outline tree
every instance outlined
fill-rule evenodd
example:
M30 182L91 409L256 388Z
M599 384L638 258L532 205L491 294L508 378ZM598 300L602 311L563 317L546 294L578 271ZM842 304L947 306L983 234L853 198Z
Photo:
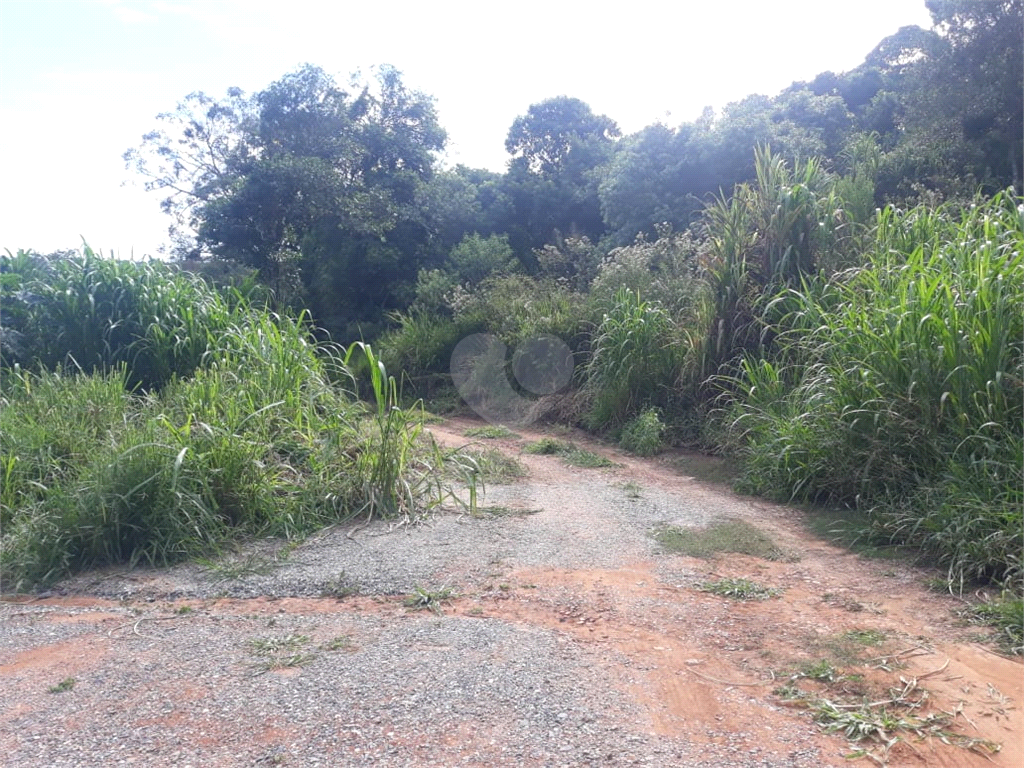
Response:
M604 227L597 194L601 170L610 159L620 132L615 122L605 115L595 115L586 103L572 97L560 96L530 106L526 114L516 118L509 130L505 147L512 157L505 181L505 191L512 204L513 211L509 229L513 244L519 254L552 241L556 232L566 236L584 235L595 241L603 234Z
M560 96L530 106L526 115L517 117L510 128L505 143L506 149L514 159L522 159L531 173L555 175L572 170L581 171L592 167L606 157L606 151L620 134L617 124L608 116L594 114L586 103L576 98Z
M127 167L142 176L144 189L167 194L160 202L161 209L172 217L169 233L172 241L172 253L179 256L199 256L193 233L200 219L202 205L215 197L230 173L230 167L235 156L246 151L243 145L247 137L243 127L251 119L252 103L240 88L229 88L224 99L218 101L201 92L193 92L177 105L176 110L156 115L160 127L144 135L141 146L127 150L123 156Z
M980 175L990 177L998 187L1013 184L1018 191L1022 190L1024 128L1024 0L928 0L927 5L936 29L946 43L926 79L928 87L922 91L924 111L945 120L957 122L963 141L977 144L983 156L984 167Z
M883 132L883 146L896 145L882 164L880 189L886 197L898 199L915 196L915 190L930 189L945 195L971 195L980 187L989 193L1012 184L1020 190L1024 165L1024 35L1023 0L930 0L927 5L934 22L932 31L908 26L882 41L869 55L865 63L878 69L886 83L871 102L877 123L864 128ZM886 141L885 131L891 130L897 141Z
M423 187L432 180L437 154L446 142L430 97L405 87L397 70L383 65L369 83L354 77L347 91L322 69L307 64L248 98L236 88L221 102L201 94L191 94L176 112L159 116L166 127L146 135L141 146L125 154L126 162L147 178L147 187L171 192L163 207L177 216L176 227L194 232L188 255L203 253L255 267L281 300L306 301L317 319L330 317L336 331L360 320L373 321L411 295L420 259L429 253L430 223L417 208Z
M599 187L600 205L611 243L618 246L630 245L640 232L653 236L658 225L669 222L675 230L684 231L704 204L701 197L712 190L709 170L699 155L699 140L710 124L710 111L701 124L684 124L674 130L660 124L651 125L622 141Z

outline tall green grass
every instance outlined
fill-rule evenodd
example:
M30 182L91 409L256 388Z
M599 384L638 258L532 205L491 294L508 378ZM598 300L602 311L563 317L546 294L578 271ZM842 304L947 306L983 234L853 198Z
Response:
M837 179L814 158L789 165L767 148L755 149L756 183L737 185L731 196L722 195L705 208L702 223L706 244L702 273L711 297L711 318L699 347L698 378L705 383L713 377L733 375L743 355L760 356L771 352L774 329L766 320L764 303L783 287L796 287L826 264L843 260L838 254L853 241L841 235L847 224L842 200L836 194ZM711 388L701 387L706 397L712 394Z
M356 514L364 513L369 517L412 519L425 510L442 503L450 494L444 483L444 458L433 438L423 434L424 414L421 400L410 408L402 408L396 378L388 375L385 365L369 345L357 341L348 348L344 361L347 365L358 352L369 365L374 404L355 462L360 482L360 505Z
M159 261L137 262L106 258L86 246L80 252L42 256L22 252L0 256L0 269L4 274L3 290L5 337L14 331L19 341L17 350L6 350L3 362L30 366L39 364L51 369L61 364L87 372L109 370L125 365L129 387L159 388L175 377L188 376L227 329L243 321L250 307L237 288L220 293L198 277Z
M5 376L0 424L0 540L0 579L4 591L23 590L85 568L118 563L162 565L218 549L232 537L260 535L300 536L330 523L360 515L410 519L446 497L442 468L432 463L440 452L423 439L421 413L398 408L396 388L368 346L358 347L369 361L376 403L368 410L337 384L346 380L352 354L314 341L302 320L251 312L216 336L190 377L174 377L159 391L132 394L126 365L104 372L9 370Z
M673 336L674 324L669 314L660 304L644 301L639 294L623 288L617 293L614 304L604 316L591 343L591 357L586 370L586 387L592 397L588 421L591 426L598 429L617 426L646 407L665 403L669 390L675 385L679 370L682 349Z
M921 207L903 214L889 208L878 215L875 244L862 266L781 294L777 302L788 310L775 328L781 352L777 360L748 359L739 378L743 399L733 408L733 435L743 439L748 485L755 491L854 505L868 513L877 531L922 547L950 569L951 578L986 577L1020 582L1021 572L1024 441L1024 233L1018 201L1007 194L964 210Z

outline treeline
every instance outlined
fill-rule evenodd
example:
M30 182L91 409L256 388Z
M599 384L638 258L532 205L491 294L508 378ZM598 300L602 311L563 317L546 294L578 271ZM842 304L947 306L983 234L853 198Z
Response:
M372 337L387 325L388 313L410 307L422 270L451 271L452 252L469 235L505 237L518 270L535 275L545 247L564 249L571 239L605 254L666 222L679 232L693 224L709 200L755 177L752 148L760 143L788 161L817 157L828 171L856 179L859 194L846 196L861 218L889 202L903 207L924 200L963 199L1021 185L1024 100L1021 1L932 0L933 30L908 27L881 42L854 71L838 74L827 72L773 96L752 96L678 127L655 124L624 138L612 117L594 114L583 101L563 95L533 105L511 125L505 144L510 161L504 174L463 166L443 170L437 160L447 141L429 96L406 88L396 70L382 66L369 82L355 79L344 87L319 68L307 65L251 96L233 88L223 99L192 93L126 156L127 163L166 195L162 206L174 217L172 252L195 267L221 274L234 268L256 270L281 307L304 308L339 340ZM869 164L862 162L865 141L878 147Z

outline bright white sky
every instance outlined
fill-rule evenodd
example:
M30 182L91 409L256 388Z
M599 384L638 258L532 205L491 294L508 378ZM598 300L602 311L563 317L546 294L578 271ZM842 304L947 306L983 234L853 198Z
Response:
M906 24L931 25L923 0L634 0L624 3L517 0L503 3L407 0L201 0L1 0L0 5L0 248L48 251L79 246L83 236L93 248L125 257L154 253L165 240L168 219L158 210L158 195L144 193L120 156L156 125L154 117L195 89L220 97L230 85L256 92L306 61L320 66L343 82L352 71L388 62L403 72L406 85L435 96L441 123L450 134L447 162L504 170L504 136L515 117L545 98L569 94L616 120L626 134L659 120L671 126L697 118L705 104L718 108L752 93L775 94L796 80L807 80L826 70L841 72L855 67L880 40Z

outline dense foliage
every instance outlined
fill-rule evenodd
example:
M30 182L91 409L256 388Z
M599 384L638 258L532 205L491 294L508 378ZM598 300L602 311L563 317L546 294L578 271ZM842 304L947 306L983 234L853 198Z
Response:
M447 495L439 468L443 457L420 437L421 419L398 403L396 388L369 347L354 345L347 353L315 340L304 320L270 314L232 290L226 297L189 274L160 263L118 262L87 251L44 259L24 253L0 257L3 280L3 366L0 370L0 576L5 592L47 582L82 567L140 561L161 564L213 550L237 535L300 535L334 521L360 515L400 519L417 516ZM369 364L374 410L363 408L349 392L361 355Z
M858 200L846 189L847 209L860 221L887 202L903 207L934 198L968 200L979 190L989 195L1011 186L1022 190L1024 111L1022 0L928 0L934 28L907 27L879 43L859 67L845 73L825 72L773 96L753 95L677 127L655 124L622 138L615 120L566 95L532 104L511 124L505 143L510 159L505 173L438 165L446 141L429 96L406 88L397 70L381 66L370 81L355 77L345 88L317 66L305 65L252 96L231 88L223 99L192 93L125 157L151 188L165 192L164 208L173 216L173 252L192 259L237 262L257 270L280 307L304 308L340 341L371 337L387 326L387 314L410 309L419 273L444 268L452 249L467 236L504 236L522 270L533 275L542 268L535 251L585 238L603 251L630 245L640 233L652 239L661 223L681 232L700 221L706 202L757 176L751 148L761 144L788 164L816 157L823 172L842 175L860 185Z
M445 371L452 346L466 334L484 330L498 335L513 348L534 333L553 333L570 342L577 358L577 390L561 414L593 429L609 432L642 453L656 450L662 436L741 457L746 471L740 483L749 490L779 498L847 506L860 510L872 535L919 546L956 579L982 578L1021 585L1024 490L1024 223L1020 198L1006 192L965 205L886 207L865 223L845 204L844 192L858 193L850 178L827 174L815 160L791 166L765 150L755 156L756 179L707 206L695 234L678 235L663 227L657 240L614 249L603 259L591 284L575 289L547 274L494 277L449 294L446 308L403 316L399 329L381 340L386 353L415 377Z

